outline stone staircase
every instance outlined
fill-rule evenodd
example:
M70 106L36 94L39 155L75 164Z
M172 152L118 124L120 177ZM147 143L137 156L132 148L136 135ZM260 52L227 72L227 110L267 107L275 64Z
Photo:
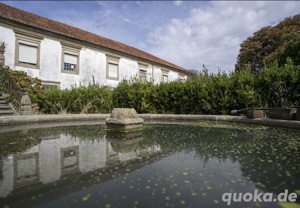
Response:
M15 112L11 106L8 102L4 97L2 92L0 92L0 116L4 116L13 115L15 114Z

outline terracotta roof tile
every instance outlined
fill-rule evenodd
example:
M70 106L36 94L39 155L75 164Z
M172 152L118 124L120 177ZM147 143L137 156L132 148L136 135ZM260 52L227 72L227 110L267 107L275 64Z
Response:
M189 72L181 67L166 61L150 54L133 47L124 44L101 36L91 33L75 27L46 18L12 7L2 3L0 3L0 17L14 21L26 25L28 25L58 34L63 35L94 44L114 50L120 52L138 57L166 66L185 72Z

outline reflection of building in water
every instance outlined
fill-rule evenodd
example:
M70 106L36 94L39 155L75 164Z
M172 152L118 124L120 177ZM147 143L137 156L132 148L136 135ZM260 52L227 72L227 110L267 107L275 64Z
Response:
M119 162L131 160L143 155L148 155L160 151L159 146L147 147L142 148L139 143L143 140L142 135L137 135L133 138L128 138L125 140L106 139L106 136L97 140L82 140L73 138L67 135L62 134L57 138L46 138L42 139L41 143L31 148L20 154L14 154L2 159L0 162L0 198L8 196L13 190L26 186L47 184L55 182L69 175L79 174L83 174L90 171L108 167L107 165L115 162Z
M21 155L15 155L13 159L14 167L14 186L17 187L25 186L29 184L36 183L39 181L39 168L38 170L39 164L39 156L38 152L34 152L32 153L28 152Z

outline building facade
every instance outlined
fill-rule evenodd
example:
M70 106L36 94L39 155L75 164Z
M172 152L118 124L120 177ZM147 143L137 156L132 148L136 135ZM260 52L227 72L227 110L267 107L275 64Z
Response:
M187 79L189 72L183 68L173 64L140 50L132 47L74 27L20 10L10 6L0 3L0 42L6 43L5 56L5 65L14 70L21 70L26 72L29 76L41 79L43 85L51 87L56 86L62 89L80 85L87 85L91 83L97 83L104 86L115 87L123 79L131 79L135 78L144 81L152 81L155 83L167 82Z

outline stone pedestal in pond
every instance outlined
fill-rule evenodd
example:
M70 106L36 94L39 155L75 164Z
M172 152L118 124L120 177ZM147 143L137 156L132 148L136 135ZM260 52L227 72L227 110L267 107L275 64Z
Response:
M297 109L295 108L275 108L277 109L272 109L271 111L270 118L275 119L290 120L294 120L295 118Z
M249 112L248 110L247 117L250 118L263 118L264 116L263 110L250 110Z
M112 129L124 131L140 129L143 125L144 120L141 118L139 118L134 108L114 108L112 112L110 117L105 120L107 128Z

